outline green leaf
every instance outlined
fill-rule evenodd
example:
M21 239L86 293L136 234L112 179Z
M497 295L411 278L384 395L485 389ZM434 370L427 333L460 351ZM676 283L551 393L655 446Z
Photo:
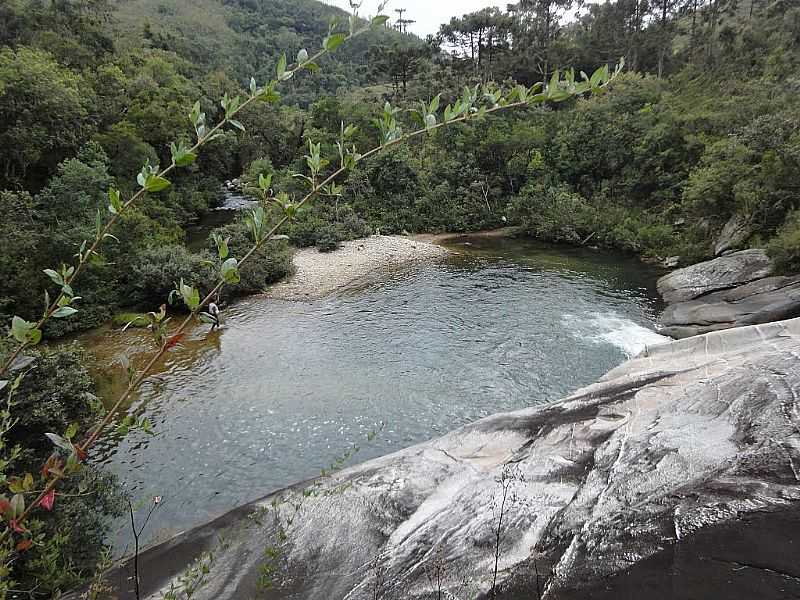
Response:
M42 338L42 330L34 328L29 332L28 339L28 343L31 345L37 345L41 342Z
M236 128L244 132L245 128L243 124L237 120L231 119L229 119L229 123Z
M64 281L59 273L52 269L45 269L43 272L56 284L60 286L64 285Z
M193 125L197 126L199 122L201 113L201 109L200 102L196 101L190 113L190 120Z
M24 498L22 494L15 494L12 498L10 502L11 506L11 511L13 518L17 518L21 516L25 511L25 502Z
M70 439L74 438L78 431L79 426L77 422L72 422L69 426L65 434L66 438L72 440Z
M268 103L273 104L277 103L280 99L280 95L275 89L275 85L273 81L272 83L267 86L263 89L261 94L259 98L264 102Z
M228 240L217 234L212 234L212 238L216 245L218 250L218 255L221 260L225 260L229 254Z
M65 450L72 451L73 447L72 443L67 439L57 434L53 433L45 433L45 436L56 446Z
M68 306L63 306L52 313L53 318L65 318L73 315L79 312L75 308Z
M559 86L560 74L558 70L555 70L551 78L547 88L548 94L552 94L557 90Z
M327 52L334 52L346 39L345 34L341 33L337 33L329 35L325 38L323 42L323 46Z
M571 93L565 90L558 89L548 93L548 99L554 102L561 102L568 99L572 97Z
M174 141L171 145L171 151L173 163L178 167L183 167L191 165L197 158L197 154L192 152L187 148L185 147L183 143L175 145Z
M123 208L120 192L116 189L112 187L108 191L108 195L110 203L108 209L113 214L118 214L122 212Z
M195 311L199 307L200 301L199 290L184 283L182 278L179 285L179 291L184 302L191 311Z
M282 80L286 72L287 60L286 54L284 52L279 59L276 70L278 80Z
M390 17L386 15L378 15L373 18L371 22L371 27L380 27L385 25L388 21Z
M42 338L42 331L36 328L36 324L27 321L15 315L12 320L11 335L20 343L34 345L38 344Z
M238 268L238 261L234 258L229 258L222 263L221 272L224 281L229 284L238 284L241 279Z
M139 422L139 426L143 432L149 435L154 435L152 423L146 418L144 418Z
M152 175L147 178L144 187L147 192L157 192L161 191L165 189L171 185L170 181L162 177L156 175Z
M607 64L595 70L590 79L590 84L593 89L601 85L608 76L608 66Z

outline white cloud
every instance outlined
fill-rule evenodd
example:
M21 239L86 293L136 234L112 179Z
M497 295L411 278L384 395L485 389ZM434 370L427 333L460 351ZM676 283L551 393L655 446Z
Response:
M417 21L409 29L421 37L437 32L441 24L449 22L452 17L471 13L486 7L494 6L505 9L511 0L496 2L489 0L390 0L384 13L391 15L393 19L397 17L396 9L401 8L405 9L404 18ZM362 15L374 15L380 0L364 0L361 11ZM337 6L349 11L349 0L322 0L326 3ZM587 0L591 3L598 3L605 0Z
M403 16L407 19L412 19L417 21L409 27L414 33L423 37L437 32L441 24L448 22L454 16L459 16L476 11L488 6L495 6L505 8L508 2L493 2L485 0L395 0L389 2L384 13L390 15L393 19L398 16L394 9L401 8L407 9ZM375 14L379 2L375 0L365 0L360 12L365 15ZM327 3L349 10L349 0L323 0Z

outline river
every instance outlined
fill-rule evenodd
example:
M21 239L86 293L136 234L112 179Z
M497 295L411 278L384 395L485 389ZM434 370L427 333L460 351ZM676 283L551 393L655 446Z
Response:
M554 400L592 381L648 345L662 342L653 325L660 307L654 285L659 271L628 257L585 249L574 249L506 239L473 239L468 245L455 244L458 254L438 264L420 265L311 303L289 302L254 296L227 309L223 328L210 334L206 325L196 329L157 366L157 373L143 387L130 408L154 422L155 436L134 431L124 439L110 439L99 450L99 463L119 476L134 498L164 497L145 536L149 540L162 539L283 486L317 475L355 444L361 448L352 459L359 462L430 438L490 414ZM120 356L139 362L151 348L145 332L101 329L81 338L97 360L95 369L102 397L111 398L125 385ZM128 536L123 523L116 537L119 552Z

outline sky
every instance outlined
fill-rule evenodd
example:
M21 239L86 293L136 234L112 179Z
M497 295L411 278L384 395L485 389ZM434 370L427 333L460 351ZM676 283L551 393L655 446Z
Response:
M397 16L393 9L400 8L408 9L403 17L417 21L408 28L421 37L438 32L440 24L449 22L452 16L459 16L491 6L495 6L504 9L512 0L497 2L490 0L390 0L384 14L390 14L394 20ZM375 14L380 0L364 0L360 13L365 16ZM327 3L335 5L349 11L349 0L322 0ZM589 0L589 2L598 2L602 0Z

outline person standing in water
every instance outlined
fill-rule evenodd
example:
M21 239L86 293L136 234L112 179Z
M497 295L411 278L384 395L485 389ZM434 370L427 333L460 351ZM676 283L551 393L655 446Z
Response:
M213 320L212 325L211 332L215 329L220 326L220 310L218 306L215 302L210 302L208 306L208 313Z

